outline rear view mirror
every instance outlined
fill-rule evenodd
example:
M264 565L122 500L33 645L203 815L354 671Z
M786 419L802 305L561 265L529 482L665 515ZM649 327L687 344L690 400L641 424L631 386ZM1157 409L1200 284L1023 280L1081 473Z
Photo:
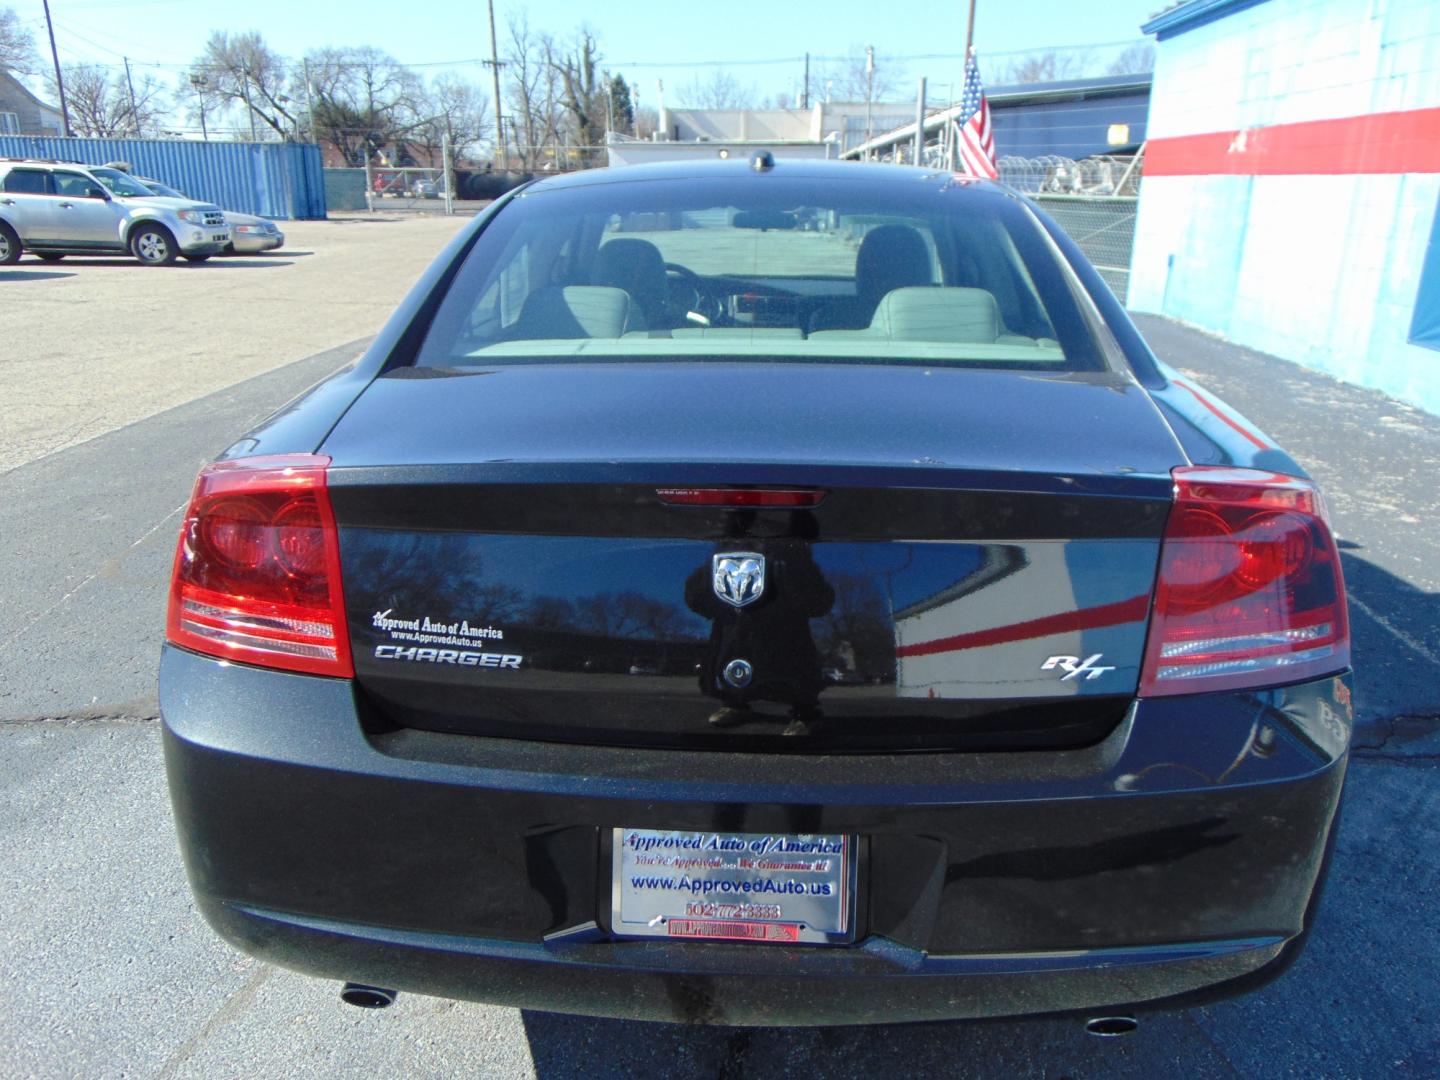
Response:
M740 211L735 214L732 223L734 228L769 230L794 230L797 226L797 216L792 212L764 210L766 211Z

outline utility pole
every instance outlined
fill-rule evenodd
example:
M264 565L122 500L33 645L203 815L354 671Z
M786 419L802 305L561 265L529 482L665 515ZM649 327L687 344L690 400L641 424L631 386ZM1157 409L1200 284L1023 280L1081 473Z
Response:
M242 70L242 95L247 107L247 112L251 134L251 142L259 142L255 120L255 112L250 95L250 74L247 67Z
M867 82L866 93L866 142L869 143L873 138L873 115L872 110L874 73L875 67L873 46L866 45L866 78ZM867 159L871 151L867 150L866 153Z
M805 55L804 74L804 83L802 95L802 108L808 109L810 106L810 55L807 50Z
M73 137L58 56L48 1L44 0L44 9L60 105L64 134L68 138Z
M454 175L451 143L449 133L442 133L442 157L445 211L446 215L453 215L454 211L453 199Z
M315 142L313 115L313 90L308 57L304 57L302 61L306 98L306 124L309 141Z
M209 83L206 75L192 73L188 78L197 95L200 122L202 127L202 139L208 142L208 132L206 122L205 89Z
M130 106L131 124L136 137L140 136L140 128L130 65L128 57L121 56L125 67Z
M913 146L913 164L918 166L923 164L924 133L924 119L926 98L927 82L926 77L920 77L917 97L915 131Z
M493 0L488 0L490 33L492 49L490 65L492 69L496 126L496 150L497 162L503 169L506 164L502 117L501 86L499 73L500 67Z

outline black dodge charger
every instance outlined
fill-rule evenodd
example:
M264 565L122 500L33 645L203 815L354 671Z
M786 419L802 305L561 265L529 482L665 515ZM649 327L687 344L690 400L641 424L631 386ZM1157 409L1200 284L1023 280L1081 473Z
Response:
M1336 824L1351 727L1348 623L1340 565L1320 494L1293 459L1229 407L1157 361L1083 254L1036 206L1002 186L916 168L770 160L602 170L540 181L497 201L443 252L362 358L252 430L200 473L179 539L160 677L168 774L185 862L199 908L225 940L264 960L346 983L350 1001L383 1005L399 990L566 1012L722 1024L849 1024L1075 1011L1097 1018L1246 990L1284 969L1310 928Z

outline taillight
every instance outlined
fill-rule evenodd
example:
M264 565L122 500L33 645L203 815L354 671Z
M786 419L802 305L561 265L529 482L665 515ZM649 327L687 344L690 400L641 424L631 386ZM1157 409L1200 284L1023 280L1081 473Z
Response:
M1305 481L1268 472L1192 465L1174 470L1175 496L1162 547L1153 612L1139 693L1145 697L1276 684L1334 673L1349 665L1349 638L1345 594L1338 553L1317 488Z
M291 455L225 461L206 466L199 475L180 534L168 607L167 636L172 643L203 653L250 664L346 678L353 676L341 587L337 531L326 488L327 456Z

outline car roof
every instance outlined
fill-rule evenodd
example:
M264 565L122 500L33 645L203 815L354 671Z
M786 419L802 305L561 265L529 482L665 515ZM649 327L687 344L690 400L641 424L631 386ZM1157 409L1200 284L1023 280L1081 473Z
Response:
M55 167L76 168L86 170L90 170L97 167L87 163L75 160L7 157L0 157L0 169L8 169L16 166L39 167L48 168Z
M742 151L738 156L723 160L692 160L631 165L586 170L547 177L529 186L526 191L553 191L620 183L655 182L659 183L699 179L721 180L729 178L739 182L747 176L782 176L790 179L837 181L861 184L928 184L959 185L979 191L987 191L1015 197L1020 197L1005 185L944 170L891 164L812 159L773 158L773 163L759 170L752 164L755 155L744 156Z

